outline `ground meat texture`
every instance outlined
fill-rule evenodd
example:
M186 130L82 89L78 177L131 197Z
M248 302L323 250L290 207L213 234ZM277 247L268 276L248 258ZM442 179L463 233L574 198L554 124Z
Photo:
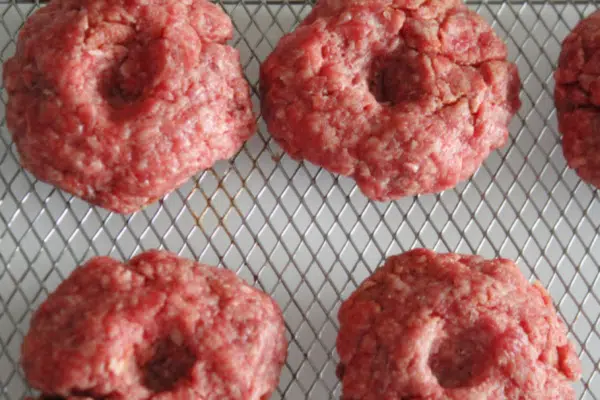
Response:
M573 347L567 340L565 326L559 318L546 291L538 284L530 285L513 262L505 259L486 260L477 256L453 254L437 254L429 250L419 249L390 258L343 303L339 312L340 327L337 348L340 358L338 373L343 382L343 400L405 399L454 400L558 400L575 399L575 392L569 383L580 376L580 364Z
M4 84L9 96L6 112L7 123L17 147L22 165L38 178L99 206L122 213L133 212L163 196L200 170L209 168L218 160L232 157L255 129L249 90L241 69L238 51L225 44L234 32L230 19L219 7L203 0L54 0L29 17L19 35L16 55L4 64Z
M600 10L579 23L563 42L557 70L555 74L555 101L558 113L559 129L562 135L563 152L568 165L575 170L581 179L600 189L600 31Z
M284 323L280 309L270 297L246 284L231 271L202 265L163 251L148 251L123 264L109 257L97 257L75 270L41 306L34 315L22 347L22 365L28 382L45 395L44 399L127 399L266 400L276 388L287 351Z
M503 145L508 137L507 124L520 105L518 97L520 85L516 65L506 62L506 47L482 18L455 0L437 0L424 3L376 0L343 2L330 0L319 4L297 30L283 38L261 67L262 110L272 136L294 159L306 159L333 172L353 177L362 191L371 199L388 200L416 194L437 192L451 187L472 175L491 151Z

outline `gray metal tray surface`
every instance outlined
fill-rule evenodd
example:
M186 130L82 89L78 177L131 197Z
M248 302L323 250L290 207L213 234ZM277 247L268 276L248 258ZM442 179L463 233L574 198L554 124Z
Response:
M521 109L510 125L510 142L492 154L472 179L440 194L406 198L393 202L372 202L365 198L350 179L331 174L309 163L298 163L286 156L269 135L262 119L258 131L232 160L218 163L213 169L202 172L160 202L130 216L117 215L95 207L39 181L20 168L17 154L4 122L6 93L2 86L0 142L0 399L17 400L30 393L18 365L19 349L33 311L74 268L97 254L126 259L146 249L164 248L206 263L234 269L241 277L272 295L284 311L290 352L274 399L339 399L340 386L335 374L338 305L389 255L419 247L515 259L528 278L540 280L552 296L569 329L583 363L583 378L576 385L578 399L600 399L600 233L600 193L580 180L564 161L553 101L553 74L562 40L581 18L598 9L598 3L569 1L491 2L470 2L470 6L487 19L508 45L510 59L517 63L523 85ZM255 108L258 112L257 85L260 65L283 34L291 30L311 10L310 2L224 0L221 4L234 22L237 32L232 44L239 49L246 76L253 87ZM14 53L16 32L40 3L0 0L0 58L2 62Z

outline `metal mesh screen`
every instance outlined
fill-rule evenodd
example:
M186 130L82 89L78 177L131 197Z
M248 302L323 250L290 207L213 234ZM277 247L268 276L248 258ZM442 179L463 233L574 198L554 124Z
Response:
M268 135L264 122L236 157L196 176L162 201L127 218L98 209L37 180L20 168L16 152L4 123L4 106L0 107L0 331L0 399L17 400L29 393L18 364L20 342L27 330L31 313L71 270L94 255L109 255L123 260L145 249L161 247L209 264L225 266L272 295L284 310L290 343L289 355L275 399L339 398L339 385L335 376L336 315L340 302L388 255L416 247L515 258L526 275L540 280L552 295L578 347L583 365L583 379L576 385L579 399L600 399L600 277L600 193L580 181L563 160L553 103L553 72L563 38L583 16L597 9L597 4L568 2L502 3L471 3L507 42L511 59L518 64L523 85L521 110L511 125L511 141L500 151L494 152L471 180L441 194L384 203L369 202L348 178L338 177L308 163L300 164L287 157ZM310 11L309 3L224 1L223 6L235 23L237 33L233 43L240 51L247 78L253 86L255 107L258 111L257 85L260 62L269 54L278 39ZM27 16L36 9L35 3L0 2L0 60L5 61L15 50L15 35Z

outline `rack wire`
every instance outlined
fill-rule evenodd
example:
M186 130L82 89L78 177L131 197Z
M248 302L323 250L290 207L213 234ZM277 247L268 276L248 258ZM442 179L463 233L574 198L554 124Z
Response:
M583 366L583 378L576 385L578 399L600 399L600 233L600 192L579 180L563 159L553 103L553 72L562 40L581 18L597 9L598 3L574 1L490 2L469 2L470 6L484 16L507 42L511 60L517 63L523 84L521 109L510 125L511 140L503 149L492 154L471 180L438 195L428 195L385 203L369 202L348 178L335 176L309 163L297 163L286 156L270 137L261 119L258 132L234 158L198 175L163 200L131 216L120 216L89 205L33 178L19 167L16 151L4 122L6 94L2 85L0 149L0 399L17 400L30 393L18 366L19 348L33 309L78 265L95 255L108 255L124 260L146 249L161 247L204 262L233 269L243 278L270 293L284 310L290 343L289 355L275 399L313 399L338 398L340 389L336 374L335 338L338 326L336 315L340 303L386 256L416 247L479 254L486 257L501 256L517 260L524 273L547 287L569 328L571 339L576 343ZM262 0L237 1L223 0L220 4L233 19L237 32L232 44L239 49L246 75L254 90L253 102L258 111L257 86L259 66L283 34L291 30L310 10L310 1ZM0 0L0 62L6 60L15 51L15 35L25 19L40 5L40 1Z

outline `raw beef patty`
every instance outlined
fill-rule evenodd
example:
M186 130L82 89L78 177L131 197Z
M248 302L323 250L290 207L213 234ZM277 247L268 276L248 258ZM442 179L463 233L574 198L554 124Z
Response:
M99 206L122 213L133 212L165 195L200 170L209 168L218 160L232 157L256 128L248 86L243 76L237 51L225 44L234 32L230 19L220 8L204 0L54 0L30 17L20 32L16 54L4 64L4 84L9 96L6 118L23 166L38 178Z
M430 2L373 0L343 2L331 0L319 3L298 29L283 38L261 67L262 112L272 135L293 158L308 160L333 172L353 177L364 194L374 200L389 200L417 194L438 192L454 186L474 173L491 151L503 145L508 137L507 124L519 107L520 83L516 66L506 61L506 47L483 19L457 0L439 0Z
M35 313L22 347L22 365L29 384L49 397L136 400L140 399L267 400L277 385L287 351L284 323L280 309L270 297L246 284L231 271L203 265L164 251L147 251L125 263L106 257L97 257L75 270L41 306Z
M405 399L438 400L494 399L499 400L574 400L576 394L570 384L580 376L580 364L573 347L567 340L565 327L557 315L547 292L538 284L530 285L513 262L505 259L486 260L477 256L454 254L438 254L428 250L418 249L390 258L343 303L339 312L340 328L337 344L340 361L338 373L343 383L343 400Z

